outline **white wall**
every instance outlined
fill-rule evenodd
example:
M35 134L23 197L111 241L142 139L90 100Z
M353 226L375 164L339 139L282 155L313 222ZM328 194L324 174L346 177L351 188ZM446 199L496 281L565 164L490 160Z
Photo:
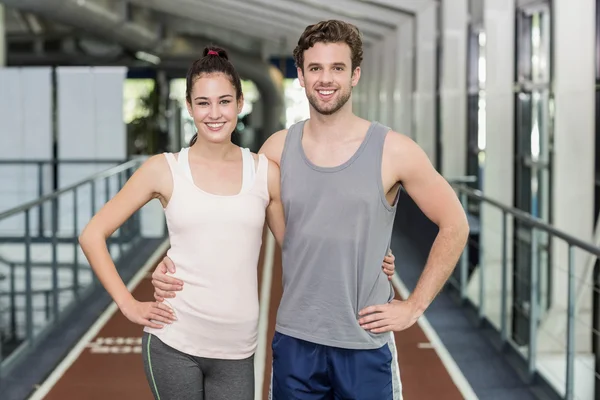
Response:
M558 229L587 242L592 242L594 220L595 118L595 0L570 1L566 0L555 0L554 5L554 93L555 99L553 187L552 196L553 204L552 223ZM555 363L556 353L564 353L566 345L566 311L568 296L568 249L564 243L556 239L553 245L553 305L540 328L538 348L543 353L538 360L548 370L554 368L561 378L560 371L564 371L564 363ZM594 376L591 350L592 334L592 293L591 288L593 265L587 252L575 251L575 265L577 304L575 347L578 354L575 367L575 376L579 383L575 385L576 394L582 398L592 397ZM560 391L564 388L563 378L552 381ZM587 354L592 369L581 364Z
M57 71L58 99L58 160L88 159L95 160L126 159L126 129L123 117L123 87L126 76L126 68L118 67L59 67ZM97 172L109 168L116 164L92 164L74 165L62 164L59 169L59 186L64 187L82 180ZM91 216L91 190L87 186L79 194L79 209L78 214L80 229L86 224ZM61 230L69 230L72 226L73 205L71 196L65 196L61 201ZM96 188L96 212L104 203L106 198L104 181L98 181ZM117 188L117 178L111 178L109 196L114 196Z
M415 137L412 127L413 93L413 66L414 46L413 36L414 23L412 18L401 17L398 28L379 43L371 45L365 44L363 48L363 59L360 84L353 89L353 110L357 115L370 120L376 120L398 132Z
M513 199L514 117L513 105L514 59L514 0L486 0L484 14L486 37L486 81L485 85L486 105L486 149L484 183L484 191L486 195L505 204L513 204Z
M553 212L553 223L557 228L585 241L591 241L594 221L594 206L595 114L595 0L570 1L555 0L554 25L554 89L556 109L554 131ZM556 300L566 306L566 275L557 271L554 288ZM566 267L566 253L560 252L556 261L561 267ZM581 265L588 256L578 255L577 262Z
M5 29L5 14L4 7L1 3L0 6L0 68L6 65L6 50Z
M123 91L127 70L121 67L61 67L57 69L58 80L58 99L59 113L58 117L59 139L58 155L60 159L124 159L126 155L126 131L123 116Z
M0 160L48 160L52 158L51 99L51 68L6 68L0 68ZM0 165L0 213L38 197L38 174L36 165ZM0 222L0 233L22 234L23 216ZM50 189L50 170L46 166L43 182L46 194ZM32 229L37 229L37 212L32 217Z
M436 33L436 11L437 5L433 3L420 11L417 15L417 62L416 75L417 83L416 92L414 95L415 140L424 150L433 163L435 159L435 117L436 113L435 98L435 91L436 73L435 69L436 57L435 39Z
M449 178L466 175L466 163L467 151L466 138L467 134L466 127L466 76L467 54L467 28L468 6L467 0L442 1L442 15L443 43L440 90L441 100L441 110L442 170L443 175Z
M392 129L398 129L393 126L393 119L394 113L399 105L394 102L394 89L396 85L396 80L400 78L396 76L394 67L398 59L397 50L397 37L392 33L384 39L383 47L382 80L382 85L380 95L380 104L382 105L379 118L379 121L385 125L392 127Z
M371 121L374 117L373 112L373 104L376 88L376 63L374 59L377 55L375 47L370 45L364 47L363 55L362 74L361 82L358 84L363 86L361 89L362 93L362 104L361 109L362 117Z
M486 114L485 128L486 132L485 166L483 181L483 191L486 196L507 205L513 205L513 188L514 128L513 124L514 38L514 0L485 0L484 5L484 20L486 36L486 80L485 84ZM479 305L480 277L483 269L484 303L483 309L488 317L499 329L501 310L502 224L502 214L494 207L481 205L481 226L480 243L482 251L481 267L476 270L469 283L469 297ZM508 277L512 276L512 260L510 256L512 247L512 220L507 225ZM511 309L511 286L509 278L508 313Z
M382 104L380 100L380 94L383 82L382 81L383 48L383 44L378 42L371 47L368 53L369 86L368 103L367 107L369 120L378 120L380 116L379 114L382 107Z
M365 109L366 103L367 89L368 81L367 72L365 68L366 64L364 57L361 67L361 76L358 85L354 87L352 92L353 112L357 115L363 118L366 118L366 113ZM363 51L363 57L367 49L364 46Z
M403 24L397 31L398 41L398 49L395 66L395 73L396 77L394 95L394 103L400 105L395 109L392 123L395 130L409 136L414 139L415 135L415 130L413 127L413 88L414 82L413 75L415 50L414 45L414 33L415 21L412 19Z

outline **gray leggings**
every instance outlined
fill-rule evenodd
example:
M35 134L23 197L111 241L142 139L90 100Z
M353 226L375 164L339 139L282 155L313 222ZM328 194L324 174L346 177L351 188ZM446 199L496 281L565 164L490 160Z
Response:
M228 360L204 358L187 355L166 345L155 336L144 332L142 342L142 350L145 373L155 400L254 400L254 356L240 360Z

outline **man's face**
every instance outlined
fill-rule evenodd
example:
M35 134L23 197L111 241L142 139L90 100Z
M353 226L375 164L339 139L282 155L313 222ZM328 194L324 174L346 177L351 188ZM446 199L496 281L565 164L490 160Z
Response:
M318 43L304 52L304 71L298 67L298 74L300 83L305 90L310 105L319 113L325 115L333 114L343 107L350 98L352 89L358 82L360 75L360 70L358 66L353 73L351 59L351 48L345 43Z

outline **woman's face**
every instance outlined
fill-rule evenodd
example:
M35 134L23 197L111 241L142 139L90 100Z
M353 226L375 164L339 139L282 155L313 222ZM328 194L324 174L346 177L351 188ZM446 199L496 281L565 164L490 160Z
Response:
M190 96L191 103L187 104L189 114L193 119L198 132L198 140L205 140L214 143L218 143L231 140L231 135L237 124L237 118L243 106L243 98L236 100L236 89L227 75L220 73L213 74L204 74L197 78L193 84Z

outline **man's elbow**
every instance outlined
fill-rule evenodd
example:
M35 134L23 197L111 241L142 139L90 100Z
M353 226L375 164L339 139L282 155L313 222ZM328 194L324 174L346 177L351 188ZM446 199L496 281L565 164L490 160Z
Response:
M461 220L459 231L459 236L461 240L461 243L462 247L466 246L467 244L470 233L470 227L468 221L465 214L465 216Z
M466 216L463 211L449 218L448 218L439 225L440 231L447 232L447 234L455 239L459 243L461 247L464 247L467 243L470 232L469 224Z

